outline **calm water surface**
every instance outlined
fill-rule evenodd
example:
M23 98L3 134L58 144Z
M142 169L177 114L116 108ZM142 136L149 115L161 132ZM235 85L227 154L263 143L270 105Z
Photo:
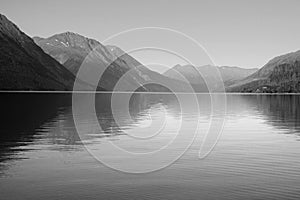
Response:
M67 94L1 94L0 161L0 199L189 199L300 199L300 95L227 95L227 114L219 117L226 119L222 134L213 151L204 159L198 159L199 150L211 118L211 98L205 94L197 95L200 112L189 105L190 95L186 94L180 104L174 95L150 94L135 94L130 98L129 107L131 118L126 117L122 101L128 94L118 94L120 103L116 108L114 118L110 106L111 94L97 94L96 103L97 121L92 121L86 110L87 103L84 93L80 102L84 114L79 123L88 127L94 127L98 122L103 130L85 131L80 137L75 128L72 112L72 96ZM189 125L183 129L187 133L194 130L193 124L199 124L198 136L186 153L178 160L167 168L151 173L135 175L116 171L102 164L90 155L86 148L97 150L107 142L112 142L129 151L140 153L156 150L165 145L167 141L175 136L182 119ZM153 137L154 142L138 141L129 135L146 137L148 133L156 132L161 127L163 127L159 135ZM126 166L126 161L116 159L117 164ZM174 152L183 150L179 144L178 148L170 149ZM148 132L139 131L141 127L148 127ZM162 118L168 122L162 126ZM152 165L150 160L146 166ZM183 112L182 106L187 106Z

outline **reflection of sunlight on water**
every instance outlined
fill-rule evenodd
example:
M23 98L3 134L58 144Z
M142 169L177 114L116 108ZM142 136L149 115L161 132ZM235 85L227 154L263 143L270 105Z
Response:
M145 110L141 110L139 114L134 116L133 117L134 124L130 125L131 126L126 125L117 127L122 131L123 135L120 139L113 141L118 147L130 152L139 153L145 153L154 151L159 149L163 147L169 143L176 135L180 127L181 121L180 123L181 117L177 118L173 117L174 113L170 112L164 104L160 103L153 104ZM106 138L102 138L101 142L112 142L111 140L107 141ZM98 148L94 145L93 149L95 150Z
M166 109L165 106L160 103L153 105L150 108L143 111L138 115L136 117L134 126L129 130L128 129L127 134L137 139L150 139L151 137L155 137L160 134L163 133L166 128L166 124L169 123L168 116L169 114Z
M154 118L158 116L154 116L158 114L160 110L160 106L156 105L153 106L149 108L144 111L143 111L136 117L137 121L135 125L142 128L146 128L151 126L152 122L152 117Z

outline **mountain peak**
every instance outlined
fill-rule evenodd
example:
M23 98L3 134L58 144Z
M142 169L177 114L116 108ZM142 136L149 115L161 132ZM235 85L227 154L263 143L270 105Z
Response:
M79 40L79 39L83 40L87 40L89 39L79 34L73 32L67 31L68 32L64 32L62 33L56 34L47 38L48 39L54 38L58 39L62 39L67 40L65 39L71 40L75 40L75 39Z
M65 32L60 34L71 35L78 35L81 36L79 34L74 32L68 31ZM83 36L82 35L82 37L83 37Z
M35 38L33 38L36 43L41 46L45 46L63 48L69 48L82 49L86 52L90 52L92 50L96 47L101 45L98 41L83 36L77 33L76 33L68 31L62 33L56 34L47 38L33 37Z
M75 77L66 69L55 60L48 55L39 47L35 44L31 38L24 33L12 22L3 15L0 14L0 45L1 49L0 54L1 59L0 82L1 89L33 90L61 90L72 89L73 83Z
M91 39L90 39L77 33L69 31L64 32L60 33L59 33L49 37L48 39L51 38L63 37L68 38L75 38L79 39L77 38L88 40L93 40Z
M67 32L61 32L63 33L56 34L50 37L50 38L53 37L63 37L72 38L76 38L89 39L77 33L69 31L65 31Z

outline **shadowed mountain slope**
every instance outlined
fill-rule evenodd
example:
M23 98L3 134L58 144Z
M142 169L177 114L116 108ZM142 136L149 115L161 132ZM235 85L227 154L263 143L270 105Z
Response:
M0 14L0 89L3 90L72 90L75 78L73 74L68 71L65 67L60 64L54 59L43 51L39 46L37 46L33 40L19 29L15 24L8 20L5 16Z

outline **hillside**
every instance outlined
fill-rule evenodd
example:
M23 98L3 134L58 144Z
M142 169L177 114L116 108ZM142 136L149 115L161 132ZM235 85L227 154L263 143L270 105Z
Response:
M97 63L98 67L105 70L99 82L99 85L107 90L113 90L116 84L123 75L127 74L122 83L122 90L129 90L132 88L138 88L144 91L167 91L169 90L160 85L170 85L178 91L187 91L185 82L179 82L166 77L156 72L150 70L132 57L116 46L105 46L93 39L87 38L78 34L70 32L66 32L46 38L34 37L34 40L43 50L54 58L63 65L75 75L76 75L83 62L92 51L97 53L98 58Z
M300 51L296 52L290 53L276 57L268 62L268 63L255 73L249 76L237 83L229 86L226 91L233 92L257 92L280 93L289 93L300 92Z
M66 69L54 59L48 55L38 46L34 42L31 38L24 33L14 24L3 15L0 14L0 89L3 90L72 90L73 84L75 76Z

